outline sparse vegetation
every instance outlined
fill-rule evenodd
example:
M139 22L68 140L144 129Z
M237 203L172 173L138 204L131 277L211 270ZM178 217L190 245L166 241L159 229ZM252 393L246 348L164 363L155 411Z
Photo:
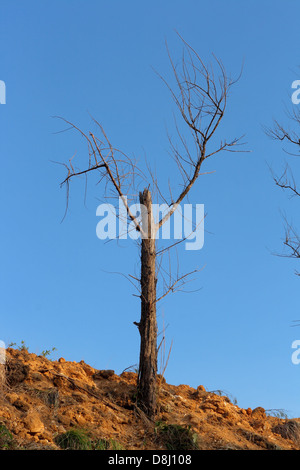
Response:
M199 450L198 439L198 435L192 432L190 427L185 427L178 425L164 423L160 421L156 423L155 432L162 441L165 446L168 450Z
M26 345L24 341L22 340L20 345L18 346L17 347L17 343L12 342L8 344L8 347L12 347L10 348L16 347L18 350L28 352L29 350L29 349Z
M100 439L93 443L93 450L124 450L124 448L121 444L116 441L112 439L107 440L105 439Z
M29 348L26 344L24 340L22 340L19 346L14 342L9 343L8 346L10 348L15 348L19 350L20 351L29 352ZM49 357L51 354L52 353L58 349L54 347L52 348L43 350L40 355L43 357L49 358Z
M237 399L228 392L227 392L223 390L216 390L209 392L212 393L216 394L220 396L227 397L227 398L232 404L237 405Z
M45 350L41 352L41 356L46 357L50 356L52 352L56 351L56 349L54 346L53 348L49 350Z
M0 425L0 450L12 450L15 446L14 440L12 435L5 425L1 424Z
M58 435L55 440L55 442L61 449L66 450L124 450L124 447L118 442L112 439L103 439L93 440L89 433L84 429L76 429L74 428Z
M86 431L82 429L72 429L60 434L55 438L55 442L61 449L66 450L92 450L92 443Z
M282 409L268 409L270 410L265 410L267 416L271 416L276 417L280 419L287 419L288 417L288 415L286 411Z
M58 450L99 450L114 451L151 449L172 451L209 450L236 450L243 449L286 450L300 449L300 419L282 419L283 410L243 409L236 406L222 393L207 392L201 384L197 389L182 385L175 386L164 383L159 396L159 414L155 423L151 422L134 401L136 374L128 372L121 375L99 376L99 371L84 362L49 361L40 355L28 354L24 351L7 349L6 369L7 389L0 397L0 450ZM202 393L195 395L198 388Z
M282 436L283 438L292 440L295 444L299 445L300 443L300 423L297 421L291 419L279 424L273 428L273 432Z
M243 429L239 429L237 433L241 435L245 438L251 443L256 445L266 450L281 450L280 446L277 445L272 442L266 437L254 432Z

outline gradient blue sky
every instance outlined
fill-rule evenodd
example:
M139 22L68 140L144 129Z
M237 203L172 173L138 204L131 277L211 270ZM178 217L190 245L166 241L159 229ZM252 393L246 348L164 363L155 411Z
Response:
M205 245L199 252L180 250L180 268L182 272L204 266L192 286L196 293L178 293L165 298L159 309L159 324L166 323L167 347L174 341L165 379L172 384L204 385L208 390L221 389L233 395L241 407L283 409L292 417L300 417L300 367L291 363L292 342L300 337L300 328L290 326L299 318L299 279L294 273L296 262L272 255L282 250L283 223L281 212L286 212L296 224L299 213L296 200L290 200L273 183L268 166L280 172L287 157L279 144L269 140L262 130L262 125L271 125L274 117L286 124L285 106L291 108L291 82L300 78L299 59L299 2L290 0L221 1L171 0L161 2L82 0L21 1L2 0L0 10L1 79L6 82L8 103L0 106L1 293L0 298L1 324L0 339L7 343L25 341L30 351L38 354L45 349L58 348L52 357L85 362L99 369L112 368L118 373L138 361L139 337L133 322L140 319L139 303L132 285L122 276L108 272L138 273L139 254L134 242L104 243L96 238L96 208L103 193L91 180L84 205L84 180L75 182L71 189L69 212L62 224L66 195L60 184L65 175L64 168L51 161L65 162L76 152L84 160L84 149L78 135L71 132L56 133L65 127L51 116L59 115L71 120L86 130L93 129L90 113L101 122L115 146L138 158L147 157L161 175L177 180L175 168L170 165L166 128L172 127L174 106L168 90L154 72L153 67L172 81L165 45L166 39L174 59L180 58L182 48L175 29L207 60L212 53L221 58L228 72L236 77L244 63L242 77L230 95L228 111L220 132L228 138L244 134L250 153L226 153L208 161L205 169L215 173L201 177L193 190L192 201L205 204Z

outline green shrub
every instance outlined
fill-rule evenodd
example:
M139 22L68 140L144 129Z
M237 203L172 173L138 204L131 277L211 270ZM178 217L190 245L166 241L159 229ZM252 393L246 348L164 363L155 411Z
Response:
M61 449L66 450L92 450L92 443L86 431L81 429L72 429L60 434L55 438L55 442Z
M60 434L55 437L55 442L61 449L66 450L124 450L123 446L115 440L111 439L108 440L104 439L94 440L90 437L88 432L83 429L77 429L75 428Z
M20 351L24 351L29 352L29 348L28 348L23 340L21 341L21 345L16 348ZM17 346L17 344L13 342L12 342L8 344L8 347L14 348L13 347Z
M51 355L52 352L56 351L56 348L54 347L50 350L44 350L41 352L41 356L45 357L45 358Z
M198 441L198 437L196 433L192 433L190 426L186 428L179 425L169 424L158 422L156 424L155 431L162 441L168 450L199 450Z

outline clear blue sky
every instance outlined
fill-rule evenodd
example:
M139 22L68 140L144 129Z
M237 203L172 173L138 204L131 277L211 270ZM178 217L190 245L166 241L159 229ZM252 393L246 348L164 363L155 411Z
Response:
M165 298L159 309L159 324L167 324L167 348L174 342L165 378L172 384L204 385L208 390L222 389L235 396L240 407L285 409L291 417L300 417L300 367L291 363L292 342L300 338L300 328L290 326L299 318L299 279L294 273L297 263L271 254L282 250L283 222L280 212L286 212L296 223L299 214L296 200L290 200L273 185L268 165L280 172L287 157L279 144L268 140L261 125L271 125L273 117L287 124L284 108L291 105L291 82L300 78L299 59L299 2L290 0L221 1L171 0L160 2L73 0L29 1L2 0L0 10L1 79L6 83L6 104L0 106L1 292L0 298L1 326L0 339L7 343L25 341L30 351L38 354L45 349L58 348L53 356L76 361L84 360L98 369L111 368L118 373L138 361L139 337L133 322L140 318L139 303L132 285L122 276L108 272L138 273L139 254L134 242L104 243L96 237L96 208L103 193L91 180L84 205L84 179L71 186L69 213L62 224L66 198L60 184L65 175L64 168L51 161L65 162L76 152L84 159L82 140L72 132L56 133L65 127L51 116L59 115L71 120L87 131L92 128L90 113L101 122L115 146L139 158L147 157L160 173L177 181L177 173L169 163L166 129L172 125L174 105L168 91L154 72L154 68L172 80L165 45L167 39L173 57L180 59L181 47L175 29L207 60L212 52L222 60L228 72L236 76L244 62L242 77L231 93L221 132L227 138L244 134L250 153L238 154L225 153L207 162L206 171L216 171L200 179L192 194L193 201L205 204L205 245L201 251L180 251L181 272L205 266L191 287L200 291L193 293L178 293Z

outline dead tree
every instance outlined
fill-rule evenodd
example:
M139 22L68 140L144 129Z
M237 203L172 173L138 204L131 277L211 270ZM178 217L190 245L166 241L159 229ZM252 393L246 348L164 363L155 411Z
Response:
M293 123L292 129L282 126L278 121L274 121L273 127L266 129L266 134L272 139L283 143L288 146L284 148L284 152L291 157L297 156L300 157L300 113L299 108L294 108L292 112L288 112L289 121ZM285 231L283 243L288 252L278 255L284 257L300 259L300 236L298 230L288 220L285 215L284 218ZM287 193L291 197L300 197L300 189L298 188L294 173L289 163L286 163L283 171L280 175L276 175L272 170L272 176L276 185ZM300 274L297 270L295 274L300 275Z
M240 151L236 147L241 144L240 138L217 141L216 133L225 114L229 91L236 82L228 77L221 62L213 56L211 64L206 66L195 50L181 38L183 48L183 54L179 66L174 63L167 49L175 84L174 88L164 78L160 77L167 86L171 93L189 137L186 139L176 122L177 137L181 150L175 145L173 139L169 139L173 157L183 180L181 189L175 198L170 194L167 198L162 195L162 189L151 171L146 178L135 161L113 146L103 128L97 121L93 120L100 132L98 137L92 132L86 133L71 122L63 119L69 127L78 131L87 143L89 159L84 169L75 168L71 159L68 164L64 164L67 169L67 175L61 185L66 186L68 196L71 179L83 175L98 172L101 180L105 180L107 191L112 188L114 195L123 201L128 219L140 236L140 273L139 284L139 295L141 303L141 316L139 322L134 322L140 334L140 352L138 373L137 394L138 405L152 420L155 416L157 405L157 319L156 315L157 303L169 293L182 287L190 273L170 278L161 295L157 295L157 284L159 273L158 257L177 244L175 243L165 249L157 250L156 233L170 218L189 193L201 174L202 166L205 160L223 151ZM154 221L152 211L152 196L155 192L167 203L168 210L158 221ZM144 210L140 220L132 212L127 198L135 188L135 202L139 201ZM145 189L138 191L137 179L143 182Z

